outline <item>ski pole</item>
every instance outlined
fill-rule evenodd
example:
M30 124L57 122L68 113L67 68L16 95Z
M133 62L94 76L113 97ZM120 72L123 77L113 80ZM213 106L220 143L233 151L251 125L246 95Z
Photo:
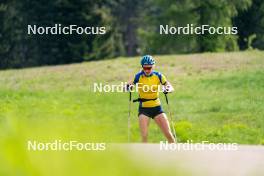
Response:
M130 117L131 115L131 106L132 94L133 93L129 92L129 104L128 119L128 142L130 142L130 141L131 133L130 135L131 131Z
M169 117L170 119L173 132L173 136L174 136L176 143L177 141L176 132L174 127L174 123L170 109L170 107L168 99L167 93L164 93L166 99L167 107L168 105Z

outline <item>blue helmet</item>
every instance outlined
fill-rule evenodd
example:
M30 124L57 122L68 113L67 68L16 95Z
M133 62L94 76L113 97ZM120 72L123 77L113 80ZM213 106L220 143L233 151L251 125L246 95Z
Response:
M149 55L144 55L146 56L143 56L141 60L141 64L142 66L145 65L154 65L155 63L155 61L153 57Z

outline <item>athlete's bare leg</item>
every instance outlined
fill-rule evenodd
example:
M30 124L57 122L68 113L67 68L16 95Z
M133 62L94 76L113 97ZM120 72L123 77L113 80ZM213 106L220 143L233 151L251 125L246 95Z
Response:
M169 122L167 118L165 113L160 113L162 114L157 115L154 119L157 124L160 128L163 133L167 139L169 143L175 143L175 139L172 134L170 128Z
M148 134L148 128L150 120L150 118L145 115L141 114L139 116L139 125L141 133L142 141L142 142L146 143L147 142Z

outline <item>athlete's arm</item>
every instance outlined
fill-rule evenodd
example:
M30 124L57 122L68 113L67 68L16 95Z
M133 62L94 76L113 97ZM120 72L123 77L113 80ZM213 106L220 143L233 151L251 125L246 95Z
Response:
M130 82L129 80L126 86L126 90L130 90L131 91L135 85L139 82L140 76L142 75L142 71L140 72L139 72L132 78L134 79L130 79Z
M169 93L174 91L174 89L170 82L169 82L163 74L161 74L161 83L163 86L163 92L165 93Z

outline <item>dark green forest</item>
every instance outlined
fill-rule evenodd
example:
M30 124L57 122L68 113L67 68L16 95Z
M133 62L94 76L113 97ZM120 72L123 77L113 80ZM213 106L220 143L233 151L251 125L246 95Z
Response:
M0 0L0 69L31 67L35 66L46 65L66 64L87 61L114 58L120 56L132 56L146 54L164 54L187 53L214 52L220 52L253 49L264 49L264 0L258 0L165 0L115 0L111 1L103 0L40 0L36 1L28 0ZM198 35L159 35L159 25L167 25L174 26L184 26L188 24L200 25L207 24L214 26L236 26L238 29L238 34L232 35L206 34ZM54 24L60 24L63 26L75 25L82 26L106 27L106 34L102 35L73 34L69 35L28 35L28 25L49 26L54 26Z

